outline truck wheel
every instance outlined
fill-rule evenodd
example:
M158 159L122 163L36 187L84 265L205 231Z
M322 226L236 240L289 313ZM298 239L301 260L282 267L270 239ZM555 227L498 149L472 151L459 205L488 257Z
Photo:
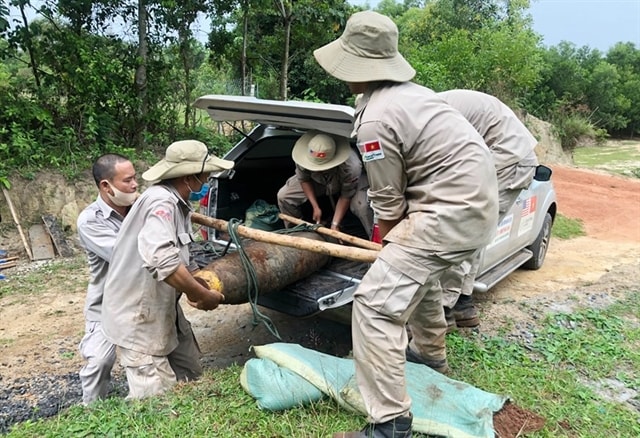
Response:
M531 270L537 270L541 268L543 264L549 246L551 234L552 218L550 214L546 213L541 230L539 234L531 245L527 247L533 254L531 258L521 266L524 268Z

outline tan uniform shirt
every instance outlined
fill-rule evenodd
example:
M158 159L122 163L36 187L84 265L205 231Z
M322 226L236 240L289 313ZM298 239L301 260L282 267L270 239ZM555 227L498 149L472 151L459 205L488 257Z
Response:
M368 194L374 211L379 218L386 220L404 219L386 235L386 240L411 247L442 251L460 251L480 248L491 241L498 217L498 209L496 172L492 158L480 135L459 112L448 105L431 90L413 83L386 83L364 95L356 111L356 129L359 147L367 171L370 187Z
M496 170L500 170L511 165L521 162L525 158L535 160L534 166L538 164L533 153L537 140L509 107L493 96L473 90L451 90L438 93L438 95L461 113L475 128L480 134L491 151L495 162Z
M124 221L114 247L111 264L106 281L103 305L103 328L106 338L116 345L150 355L163 356L173 351L178 345L178 335L176 322L181 311L178 302L181 294L163 280L176 271L181 263L189 267L189 244L191 240L190 205L184 201L173 187L160 184L148 188L134 204Z
M338 166L324 171L311 171L296 165L296 175L299 181L304 182L308 182L313 181L326 188L325 195L329 196L337 194L345 198L353 198L358 190L358 183L362 170L362 163L356 151L352 150L346 161Z
M86 252L89 265L90 275L84 310L84 314L87 321L101 321L101 311L104 287L114 244L123 220L122 216L108 205L99 195L95 202L86 207L78 216L77 223L79 242Z

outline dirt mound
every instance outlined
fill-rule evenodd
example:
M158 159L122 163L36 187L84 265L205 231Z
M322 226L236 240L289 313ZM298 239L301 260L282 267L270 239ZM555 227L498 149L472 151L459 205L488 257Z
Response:
M524 409L508 401L501 410L494 414L494 426L496 438L516 438L528 433L537 431L542 429L546 421L544 418L530 411Z
M524 117L524 122L527 127L533 134L538 141L538 143L535 149L536 155L540 163L548 165L571 165L573 162L571 155L563 150L557 137L553 132L552 125L529 114Z

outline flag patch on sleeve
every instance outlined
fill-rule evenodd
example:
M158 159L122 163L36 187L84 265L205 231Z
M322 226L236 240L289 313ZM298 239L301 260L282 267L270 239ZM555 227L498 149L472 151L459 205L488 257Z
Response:
M358 148L362 156L363 162L367 162L384 158L384 154L381 143L378 139L373 141L363 142L358 144Z
M169 221L173 220L171 218L172 216L170 212L166 210L160 209L154 211L153 214L164 220Z

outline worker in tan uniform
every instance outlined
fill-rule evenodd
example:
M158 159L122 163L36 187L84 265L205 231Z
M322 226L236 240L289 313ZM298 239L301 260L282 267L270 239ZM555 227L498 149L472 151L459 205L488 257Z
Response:
M314 51L315 59L328 73L346 82L353 94L364 93L356 109L355 131L370 185L368 193L380 230L384 246L354 294L352 320L353 352L358 386L367 410L369 424L360 432L338 433L333 437L371 437L398 438L411 436L411 400L407 393L404 370L406 360L422 363L443 373L448 370L445 343L446 325L438 282L441 275L450 267L470 258L492 239L498 214L496 174L490 154L479 134L460 113L448 105L431 90L410 82L416 72L397 51L398 30L392 20L376 12L364 11L351 15L341 38ZM409 344L405 324L411 323L413 338Z
M77 228L79 241L87 256L90 273L84 309L85 323L85 333L79 345L80 353L85 362L79 373L82 389L82 400L85 405L106 397L109 391L111 372L116 359L116 350L114 345L105 339L102 330L102 306L104 287L115 241L124 218L139 195L135 169L132 163L125 157L118 154L105 154L98 158L92 166L92 174L99 191L97 199L83 210L77 218Z
M188 200L191 194L199 192L211 173L232 168L234 163L209 154L206 146L198 141L186 140L173 143L166 149L165 158L141 175L147 182L157 182L145 190L133 206L124 220L114 247L105 286L103 304L103 330L106 338L116 346L122 364L125 369L129 388L128 398L142 398L165 392L177 382L197 379L201 375L200 352L189 322L185 318L179 301L183 292L192 306L205 311L214 309L225 299L219 291L210 290L194 278L192 274L197 268L190 260L189 245L192 241L190 216L193 208Z
M322 223L324 214L318 201L318 197L328 197L332 207L330 228L339 231L344 217L349 209L359 220L370 239L373 227L373 213L368 203L367 197L368 181L360 158L347 138L328 134L317 131L309 131L299 138L292 151L292 157L296 165L295 174L288 179L277 195L278 205L281 212L293 217L302 218L302 206L307 200L313 209L312 216L314 223Z
M537 144L537 140L511 109L496 97L481 92L470 90L450 90L437 94L462 114L470 122L483 138L492 155L498 182L499 216L497 225L503 220L521 192L529 186L534 177L538 162L534 149ZM440 280L443 291L443 304L449 332L457 327L474 327L480 324L477 310L472 301L473 286L480 264L480 258L476 256L473 260L447 270Z

